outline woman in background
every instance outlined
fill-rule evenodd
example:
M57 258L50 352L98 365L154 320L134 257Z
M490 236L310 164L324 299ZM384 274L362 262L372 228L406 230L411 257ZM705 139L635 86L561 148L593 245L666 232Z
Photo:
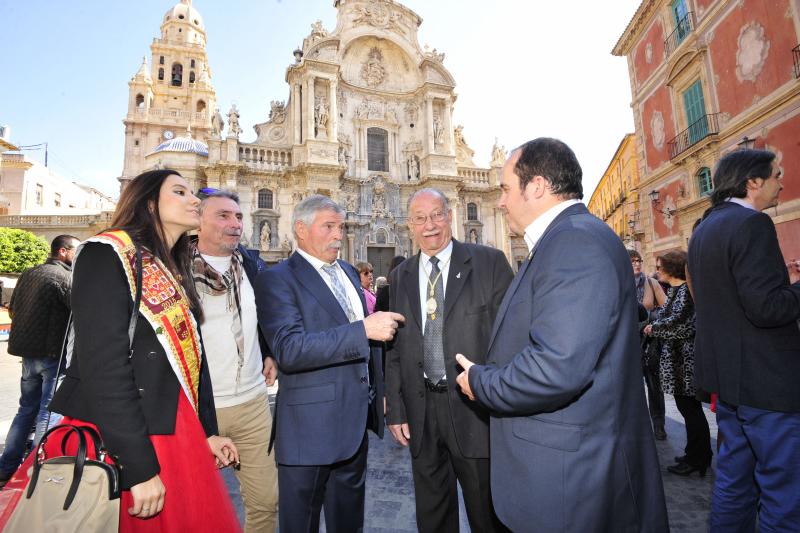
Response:
M367 309L367 315L375 313L376 295L372 290L373 278L373 268L371 264L367 262L359 262L356 266L359 273L361 286L365 297Z

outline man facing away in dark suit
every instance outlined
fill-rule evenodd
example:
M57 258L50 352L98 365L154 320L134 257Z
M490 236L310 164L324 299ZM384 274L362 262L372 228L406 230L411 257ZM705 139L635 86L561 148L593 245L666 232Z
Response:
M490 497L488 415L466 399L455 385L457 351L485 355L492 322L513 274L503 252L484 246L463 243L452 239L452 213L446 196L440 190L430 188L417 191L408 200L408 227L421 252L406 260L392 272L391 299L393 310L409 318L399 331L387 356L386 385L388 427L399 444L410 446L416 501L417 526L421 532L459 532L457 480L461 485L471 530L475 532L495 531L499 525L494 516Z
M573 151L556 139L538 138L514 150L502 170L500 207L504 209L510 230L524 237L530 250L502 301L491 335L486 365L474 365L462 354L456 356L464 370L456 380L465 394L490 413L490 454L492 495L497 516L514 531L559 532L663 532L668 530L662 481L642 385L635 287L630 281L630 259L620 239L602 221L591 215L582 203L582 171Z
M712 532L754 532L757 512L760 531L797 531L800 526L800 365L800 282L796 261L785 265L772 219L761 211L777 205L783 177L773 153L765 150L736 150L719 160L713 179L712 205L693 234L689 244L689 271L692 280L696 307L695 378L702 389L718 392L717 417L719 432L725 436L719 452L710 523Z
M354 532L363 529L367 443L366 428L383 436L383 380L379 347L371 348L370 341L390 341L403 317L397 313L379 312L368 316L358 274L352 265L337 259L343 235L345 211L327 196L313 195L300 202L293 211L292 224L298 248L287 260L259 274L255 286L260 325L277 363L280 387L276 403L276 455L280 498L279 529L284 533L319 531L320 511L323 507L328 532Z

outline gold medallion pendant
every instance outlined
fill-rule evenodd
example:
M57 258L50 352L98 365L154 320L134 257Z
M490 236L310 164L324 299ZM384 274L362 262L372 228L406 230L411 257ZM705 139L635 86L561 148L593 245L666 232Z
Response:
M432 297L426 301L426 310L428 314L432 315L436 312L437 308L437 304L436 300Z

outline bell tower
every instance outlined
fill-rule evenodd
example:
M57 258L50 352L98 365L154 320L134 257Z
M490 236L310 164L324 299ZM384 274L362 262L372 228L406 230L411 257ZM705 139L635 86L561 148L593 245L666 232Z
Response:
M206 142L211 135L211 117L216 107L216 96L211 81L211 71L207 60L205 26L199 13L192 5L192 0L182 0L165 14L161 26L161 36L152 41L150 67L145 57L136 74L129 80L129 96L127 114L123 122L125 126L125 148L123 173L119 179L122 188L131 179L148 168L144 158L159 145L190 128L195 138Z

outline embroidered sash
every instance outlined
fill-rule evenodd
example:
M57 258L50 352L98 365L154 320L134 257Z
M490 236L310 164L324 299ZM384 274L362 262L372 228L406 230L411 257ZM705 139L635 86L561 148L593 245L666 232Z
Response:
M201 357L200 344L197 325L190 311L188 299L182 287L162 262L148 250L142 248L142 296L139 310L154 330L157 338L167 355L168 360L183 390L197 413L198 407L198 399ZM125 231L117 230L102 233L90 238L86 242L97 242L111 245L121 261L129 283L132 299L135 297L136 279L136 249L130 237Z

